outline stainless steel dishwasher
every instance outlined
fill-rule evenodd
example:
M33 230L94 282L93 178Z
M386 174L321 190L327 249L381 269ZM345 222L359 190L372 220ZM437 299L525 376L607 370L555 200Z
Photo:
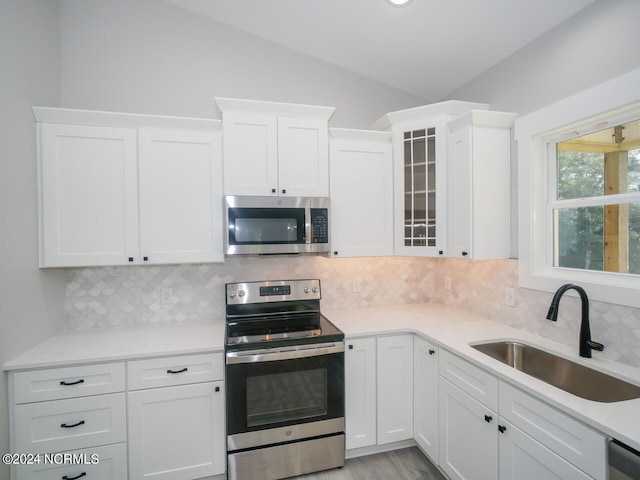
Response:
M608 448L609 480L640 480L640 452L616 440L610 440Z

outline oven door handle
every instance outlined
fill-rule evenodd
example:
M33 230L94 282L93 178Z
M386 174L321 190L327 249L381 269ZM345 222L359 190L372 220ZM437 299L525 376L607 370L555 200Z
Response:
M226 357L226 364L233 364L252 363L305 358L340 353L345 351L344 342L337 343L332 343L305 345L298 346L279 349L266 349L243 351L237 351L227 352Z

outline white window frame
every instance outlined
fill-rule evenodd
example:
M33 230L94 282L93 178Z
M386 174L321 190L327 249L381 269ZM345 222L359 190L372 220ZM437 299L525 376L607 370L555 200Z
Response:
M559 141L606 128L601 122L608 121L610 126L624 123L632 118L640 118L640 68L600 85L560 101L516 120L514 130L518 156L519 282L521 287L551 292L568 282L580 284L594 300L640 308L640 275L553 267L553 224L550 199L555 193L555 161L555 144ZM580 206L588 206L589 199Z

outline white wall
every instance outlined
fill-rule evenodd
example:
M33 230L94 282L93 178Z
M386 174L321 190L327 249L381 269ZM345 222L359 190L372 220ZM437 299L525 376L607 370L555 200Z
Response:
M424 101L381 84L214 21L173 5L156 0L61 0L62 104L67 107L158 114L204 117L218 117L214 102L215 96L334 106L336 111L331 126L366 128L386 112L425 103Z
M491 103L493 109L514 112L523 115L633 70L640 67L640 29L638 24L640 17L640 2L636 0L598 0L560 25L447 96L452 99Z
M63 310L66 275L61 271L39 271L38 265L37 200L36 173L35 124L30 106L40 104L57 105L60 86L58 19L58 6L55 0L0 0L0 102L0 365L41 341L63 327ZM8 430L7 375L3 374L0 379L0 453L9 452ZM0 478L8 479L8 469L0 462Z

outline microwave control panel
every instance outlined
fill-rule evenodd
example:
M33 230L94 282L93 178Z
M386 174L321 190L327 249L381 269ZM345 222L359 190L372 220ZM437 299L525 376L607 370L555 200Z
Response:
M312 243L323 243L325 244L329 242L328 237L328 209L324 208L310 208L312 235Z

